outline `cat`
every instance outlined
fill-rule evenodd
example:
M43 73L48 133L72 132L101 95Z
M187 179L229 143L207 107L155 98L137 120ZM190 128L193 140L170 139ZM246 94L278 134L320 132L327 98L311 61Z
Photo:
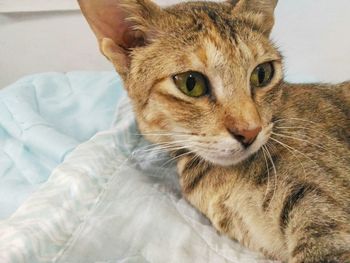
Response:
M163 8L149 0L78 0L82 10L96 36L102 53L111 61L122 78L128 94L131 99L139 128L145 138L169 151L177 160L179 179L184 197L196 208L208 217L217 230L253 250L262 252L266 257L291 263L350 262L350 81L336 85L316 84L290 84L283 80L282 56L269 37L274 24L274 11L278 0L246 0L219 2L186 2Z

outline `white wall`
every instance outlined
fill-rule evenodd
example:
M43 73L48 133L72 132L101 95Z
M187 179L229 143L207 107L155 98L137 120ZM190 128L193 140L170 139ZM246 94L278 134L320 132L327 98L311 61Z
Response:
M350 36L349 32L350 20L350 0L280 0L276 12L276 24L274 31L273 38L284 54L286 63L286 76L292 79L301 79L299 78L328 82L337 82L350 80Z
M25 12L45 11L56 10L54 11L60 10L64 11L69 10L77 10L79 7L78 2L74 0L0 0L0 12L4 13Z
M21 13L0 15L0 87L12 82L24 75L40 72L51 71L94 70L112 69L105 59L99 54L94 36L91 33L89 28L78 11L71 11L67 12L27 13Z
M9 7L17 9L19 3L20 7L35 10L34 6L27 4L36 0L0 0L0 87L7 85L24 75L40 72L49 71L94 70L108 70L112 68L106 60L99 53L96 42L80 12L70 8L70 4L62 0L70 11L30 12L20 12L12 13ZM350 20L350 0L280 0L276 13L277 21L273 36L274 40L281 48L286 58L287 76L291 79L303 79L327 81L343 81L350 78L350 36L349 32ZM162 3L177 2L174 0L158 0ZM44 10L47 6L39 5ZM8 9L4 9L6 2Z

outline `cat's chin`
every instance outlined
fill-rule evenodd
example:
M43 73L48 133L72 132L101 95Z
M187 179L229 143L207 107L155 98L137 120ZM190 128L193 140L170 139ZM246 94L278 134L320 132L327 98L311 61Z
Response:
M223 166L225 167L237 165L243 161L247 158L250 157L235 159L231 157L233 156L230 156L218 158L206 156L203 158L205 159L209 162L215 165Z
M239 156L231 154L217 154L216 156L212 155L208 155L202 156L202 158L211 163L215 165L224 166L232 166L237 165L247 159L253 154L257 151L243 150Z

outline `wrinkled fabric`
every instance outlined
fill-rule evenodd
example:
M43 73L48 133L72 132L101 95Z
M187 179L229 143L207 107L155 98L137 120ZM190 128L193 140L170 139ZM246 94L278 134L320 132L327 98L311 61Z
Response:
M47 182L22 205L11 218L0 223L0 262L57 262L61 263L74 262L181 262L185 263L200 262L232 262L239 263L270 262L242 247L237 243L219 235L207 220L182 198L176 173L175 165L166 154L156 154L149 150L151 146L140 137L130 107L129 101L125 98L120 101L113 128L99 133L90 140L80 145L68 155L64 162L55 169Z
M224 236L219 235L208 220L182 198L174 161L165 153L152 151L152 147L140 135L131 108L130 103L122 89L120 79L113 73L75 73L62 74L51 73L25 78L0 93L0 140L1 144L0 167L0 209L2 216L15 212L5 220L0 221L0 262L19 263L55 262L59 263L120 262L186 262L232 262L239 263L270 262Z
M91 138L96 132L109 128L112 122L116 104L123 93L121 82L118 76L113 72L73 72L65 74L57 73L48 73L29 76L0 91L0 219L8 216L34 191L46 180L54 168L63 161L66 155L81 143Z

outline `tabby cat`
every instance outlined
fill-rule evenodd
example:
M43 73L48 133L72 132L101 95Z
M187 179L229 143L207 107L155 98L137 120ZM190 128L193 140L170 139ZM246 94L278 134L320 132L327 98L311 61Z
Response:
M101 51L113 64L123 80L127 91L132 101L139 128L148 140L169 151L178 161L178 172L183 194L190 203L210 219L217 230L253 250L262 252L266 257L292 263L323 262L350 262L350 82L334 85L315 84L299 85L283 82L282 56L269 38L274 22L274 10L278 0L247 0L219 2L189 2L163 8L148 0L79 0L81 8L98 39Z

